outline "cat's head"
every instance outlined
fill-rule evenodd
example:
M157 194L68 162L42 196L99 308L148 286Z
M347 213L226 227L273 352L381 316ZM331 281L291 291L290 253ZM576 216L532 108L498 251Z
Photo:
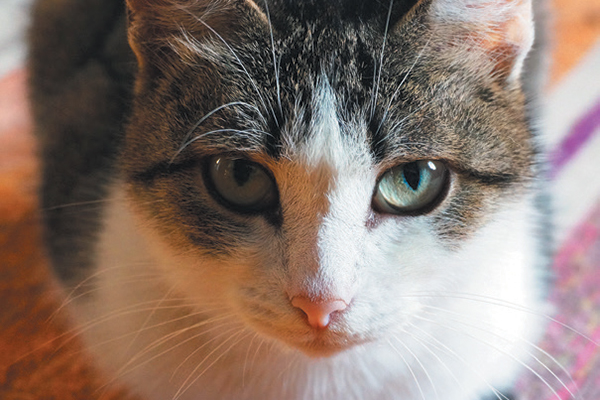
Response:
M525 57L532 43L531 3L524 1L443 0L379 2L343 1L239 0L129 1L129 38L139 63L134 110L121 157L130 201L170 280L201 308L208 304L222 306L254 329L309 354L327 355L362 342L375 340L411 321L416 312L436 293L471 290L474 285L491 285L499 269L523 262L514 254L523 228L522 214L530 180L535 173L532 139L519 80Z

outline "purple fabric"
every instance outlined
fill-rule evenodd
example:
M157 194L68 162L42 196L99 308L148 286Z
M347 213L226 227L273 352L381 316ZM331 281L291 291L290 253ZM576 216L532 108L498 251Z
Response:
M544 339L540 345L540 349L533 352L535 358L527 363L534 371L527 371L517 385L518 400L600 400L600 202L593 211L580 222L564 243L560 243L552 265L555 280L552 287L550 300L554 307L553 316L547 318L548 326ZM552 154L550 177L555 178L561 171L586 145L596 132L600 131L600 98L596 103L574 122L567 135Z
M551 163L550 178L554 178L567 163L576 156L576 155L584 146L588 140L592 138L594 133L600 126L600 98L595 105L590 108L578 121L576 121L566 136L559 145L556 150L552 152L550 160Z
M536 373L527 372L518 386L519 400L600 400L600 205L581 223L559 250L554 260L553 267L556 281L551 294L551 300L556 309L549 323L545 337L540 346L546 353L535 351L534 355L539 359L529 363Z

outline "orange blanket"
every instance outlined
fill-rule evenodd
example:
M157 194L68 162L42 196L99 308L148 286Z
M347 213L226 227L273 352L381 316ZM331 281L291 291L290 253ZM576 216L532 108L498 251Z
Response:
M4 77L0 83L0 400L35 400L40 399L81 400L102 399L111 400L132 398L117 388L109 388L93 369L75 335L70 330L64 317L56 314L62 300L59 290L51 279L40 238L40 228L36 194L38 178L34 139L31 135L31 124L26 99L25 72L21 70Z

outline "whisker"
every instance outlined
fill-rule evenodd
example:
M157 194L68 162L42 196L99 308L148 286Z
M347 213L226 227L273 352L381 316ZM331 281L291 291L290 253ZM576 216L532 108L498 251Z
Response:
M172 164L182 151L187 147L186 143L193 133L199 127L210 117L219 111L228 107L237 106L242 106L247 107L256 111L266 124L259 109L255 106L245 102L237 101L227 103L216 108L206 114L189 129L182 141L184 143L171 159L169 164Z
M183 383L173 398L173 400L177 400L188 390L194 385L196 381L202 377L208 370L231 350L236 345L249 336L252 332L247 332L247 334L233 343L219 356L202 370L193 380L192 377L205 362L216 352L228 343L228 342L242 334L246 330L242 328L237 333L233 334L227 339L217 346L208 354L205 357L194 369Z
M139 358L146 354L141 352L147 352L161 345L174 337L195 329L231 318L234 313L228 313L226 314L220 315L208 318L176 330L146 345L134 358ZM173 318L167 321L163 321L144 329L145 330L149 330L183 320L190 318L195 318L209 313L226 309L226 307L214 307L216 308L209 309L203 308L202 310L190 313L179 317ZM213 327L212 328L203 332L209 332L218 328ZM134 333L131 332L123 336L127 336ZM219 328L225 325L220 323Z
M412 64L409 69L404 75L402 80L399 84L394 92L391 97L378 127L377 133L379 132L383 124L387 118L391 109L392 104L399 92L402 87L412 72L415 67L418 63L428 47L433 35L432 33ZM428 105L431 101L427 103Z
M380 53L379 68L378 67L377 78L375 88L374 96L372 96L371 115L371 120L373 119L376 107L377 100L380 84L382 72L382 68L384 60L384 55L388 32L394 0L390 0L384 33L384 36Z
M134 306L129 306L119 310L122 315L105 315L87 322L83 325L79 325L67 330L43 343L32 350L19 357L15 362L22 360L49 345L56 342L64 340L62 343L55 348L53 353L55 354L59 351L71 341L75 339L86 331L113 318L137 312L143 312L149 310L131 310ZM153 302L146 302L146 304L150 304Z
M207 136L218 133L230 132L242 134L255 133L259 133L270 137L270 133L261 130L255 129L249 129L241 130L230 128L221 128L223 129L218 129L203 133L189 140L183 144L177 152L172 159L173 160L186 148L190 145L196 141L204 138ZM260 137L256 138L258 142L263 138Z
M548 389L552 391L555 397L560 400L560 397L557 392L551 384L542 376L530 366L521 360L507 352L503 350L486 340L479 338L464 331L459 330L452 327L427 318L425 318L419 315L415 315L415 318L428 322L441 327L455 332L469 337L481 343L486 345L504 355L508 357L521 365L535 375Z
M571 326L560 321L546 314L540 312L534 309L527 308L520 304L507 301L507 300L481 295L469 293L451 292L441 292L437 293L425 292L416 292L406 295L401 295L404 297L445 298L450 298L481 302L485 304L495 305L501 307L506 307L514 310L521 311L528 314L537 316L546 320L557 324L583 338L597 347L600 347L600 344L589 336Z
M442 350L445 351L459 361L466 367L470 370L485 383L488 388L492 391L499 400L510 400L507 396L502 393L492 385L475 369L462 357L438 339L429 333L417 326L411 323L407 323L413 329L417 330L441 347Z
M463 390L465 389L463 384L456 375L448 366L429 346L419 337L408 330L402 328L401 332L408 335L420 344L430 354L436 359L454 380Z
M135 365L128 369L129 366L135 361L141 357L138 353L135 357L119 368L116 373L113 374L113 378L104 384L101 388L106 388L113 384L127 374L145 365L159 357L169 352L183 344L198 337L204 333L200 333L193 336L187 340L182 342L179 342L163 352ZM222 324L217 326L219 329L227 324ZM174 334L181 334L178 331ZM185 327L184 330L188 330Z
M290 370L293 364L299 361L298 353L299 352L295 351L284 369L283 367L278 375L278 379L283 379L285 373Z
M422 400L426 400L423 390L416 375L414 371L406 359L398 349L392 344L390 340L387 340L388 343L395 352L399 355L407 367L419 391L422 398Z
M280 114L283 115L283 110L281 100L281 92L279 74L279 67L276 58L273 30L268 3L266 0L264 2L268 21L270 33L270 37L272 50L273 63L276 82L277 99L279 108ZM275 117L276 124L279 126L279 121Z
M106 203L112 201L112 199L101 199L97 200L83 201L64 204L43 208L41 209L44 211L52 211L71 207L75 207L89 205L96 205Z
M409 347L398 338L394 336L394 338L415 360L417 362L424 373L432 388L435 394L435 397L439 400L439 394L435 385L428 371L417 356L416 355Z
M558 366L569 379L572 385L574 385L577 392L577 384L567 369L554 357L546 351L532 342L519 336L520 337L513 337L524 343L538 351L547 357ZM503 336L497 333L492 330L493 326L487 323L483 324L478 319L477 324L469 324L461 319L449 318L453 321L495 336L503 339ZM571 392L567 385L562 380L560 377L540 360L532 352L526 351L532 357L541 365L568 391L572 398L578 398L575 394ZM460 318L474 320L467 315L462 315L450 310L439 307L427 305L423 305L424 307L454 315ZM485 325L488 328L484 328Z
M243 63L238 55L225 39L209 25L204 21L200 18L192 13L188 10L182 7L182 10L188 14L198 22L202 24L218 38L227 48L231 53L238 63L242 69L244 73L248 78L260 100L260 101L265 109L271 109L272 112L272 107L268 107L260 91L256 82L249 73L244 63ZM274 113L271 114L275 117Z
M102 274L94 274L78 284L67 296L60 306L49 316L46 322L50 323L61 311L72 303L95 292L102 290L102 288L95 286L91 281ZM116 282L112 282L113 285L124 284L128 284L145 281L151 281L162 276L158 273L153 274L151 273L139 273L141 274L128 275L127 279L123 279ZM83 291L81 290L87 286L92 286L94 288ZM143 280L143 278L148 278L147 280Z
M268 347L268 350L267 350L269 354L271 354L273 350L276 345L276 341L271 341Z
M178 372L183 366L183 365L199 352L203 348L219 340L220 338L233 331L239 331L240 330L239 326L234 326L234 327L219 333L207 341L197 348L192 352L184 359L180 362L177 368L171 374L172 378L176 376ZM198 335L203 335L214 330L214 328L212 329L203 331ZM223 324L218 327L220 328L226 324Z
M52 211L70 208L75 208L85 206L99 206L120 200L112 198L108 198L93 200L76 202L68 203L47 207L40 208L41 212L48 211ZM146 205L153 204L159 202L164 202L164 199L155 199L155 200L137 203L141 205ZM99 210L103 208L98 207Z
M169 298L171 294L175 289L175 285L171 285L173 286L167 291L165 293L161 300L157 305L146 317L140 328L136 331L134 336L127 347L124 351L124 353L128 353L131 348L140 335L146 328L150 321L157 311L162 310L161 305Z
M244 362L242 380L242 387L245 388L245 383L246 373L248 362L250 351L255 339L260 335L257 331L254 336L252 338L248 346L245 357Z
M206 313L214 310L207 311L206 309L198 312L189 313L185 315L174 318L168 319L152 325L146 326L138 330L129 332L122 335L113 337L110 339L102 342L98 342L93 345L88 346L89 349L99 348L107 344L125 339L129 336L139 334L143 331L147 331L161 327L190 318L195 318ZM205 325L225 319L220 317L214 317L198 322L184 328L179 329L147 345L144 349L140 350L142 352L147 350L149 351L167 341L173 336L177 336L178 335L199 327ZM184 304L181 309L187 308ZM143 356L143 353L138 356ZM229 315L225 317L229 318Z
M151 357L146 359L141 362L136 362L153 350L157 348L161 345L189 331L217 321L226 319L232 316L228 315L222 318L213 318L175 331L151 343L135 355L126 363L119 368L110 384L116 381L121 377L151 362L181 346L192 341L205 334L212 331L218 330L227 325L227 323L222 323L214 326L210 329L205 330L197 334L192 335L184 340L178 342L170 347L155 354ZM208 345L228 332L239 328L232 328L206 342L199 348L196 351ZM179 367L173 373L174 376Z
M251 363L251 367L253 367L255 364L256 359L261 348L265 342L265 339L261 337L261 340L253 356Z
M136 304L136 305L124 307L89 321L84 324L78 326L63 333L53 340L55 340L63 337L67 337L67 342L98 325L102 324L115 318L146 312L155 309L155 307L137 308L135 307L143 306L147 306L157 302L160 300L154 300ZM191 305L179 304L181 305L169 306L162 306L161 309L176 309ZM61 346L56 350L58 351L62 346Z

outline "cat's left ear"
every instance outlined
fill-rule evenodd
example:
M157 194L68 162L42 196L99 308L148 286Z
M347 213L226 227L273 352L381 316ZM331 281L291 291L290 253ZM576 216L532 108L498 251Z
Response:
M534 38L534 29L532 5L532 0L432 0L433 17L446 34L463 42L460 47L487 59L487 64L491 66L491 73L497 78L508 84L512 84L519 80L525 60L533 44Z

